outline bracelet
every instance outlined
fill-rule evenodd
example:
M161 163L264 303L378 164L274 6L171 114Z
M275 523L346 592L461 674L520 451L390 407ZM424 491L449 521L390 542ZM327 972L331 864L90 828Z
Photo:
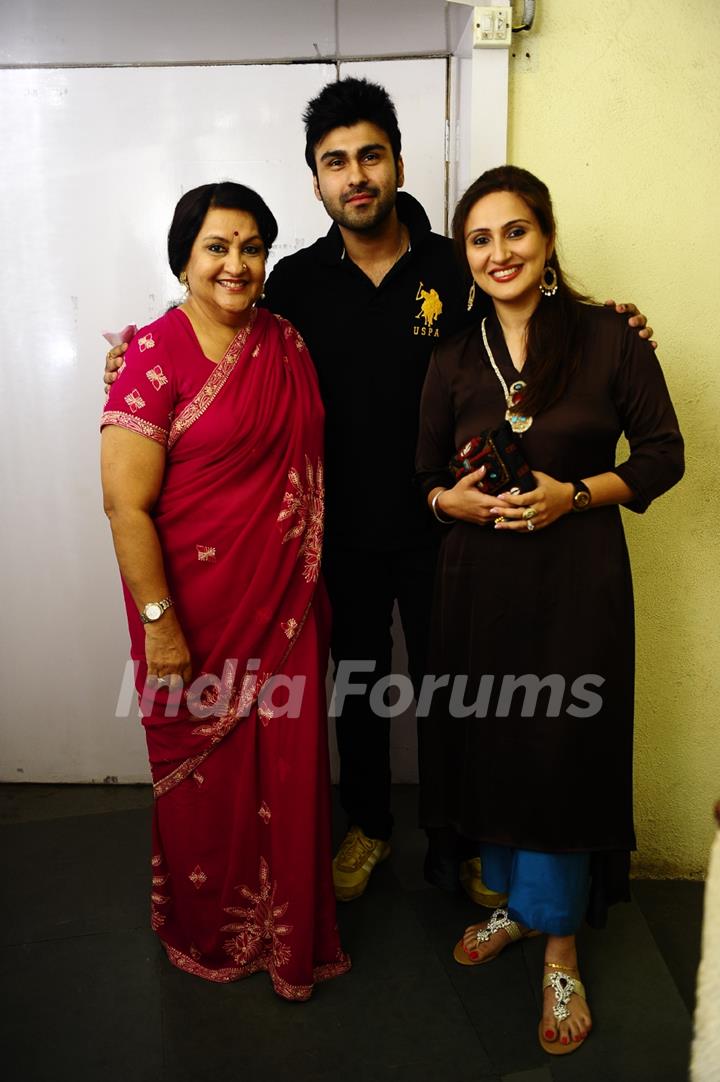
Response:
M452 517L442 517L440 510L438 509L437 502L440 495L447 489L441 489L433 498L431 501L431 510L437 521L444 525L451 524L455 521Z

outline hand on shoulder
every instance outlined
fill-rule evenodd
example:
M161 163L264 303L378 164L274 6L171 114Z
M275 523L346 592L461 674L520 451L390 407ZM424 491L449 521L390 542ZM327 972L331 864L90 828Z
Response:
M639 337L648 340L650 345L653 349L657 349L657 342L652 338L653 332L653 328L647 325L647 317L639 311L636 305L631 302L627 303L617 303L611 299L604 302L605 307L613 307L618 314L627 314L628 318L628 325L638 331Z

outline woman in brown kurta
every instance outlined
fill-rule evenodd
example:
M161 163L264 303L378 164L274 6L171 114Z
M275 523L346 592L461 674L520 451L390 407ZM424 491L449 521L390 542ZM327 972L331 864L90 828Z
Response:
M454 955L461 964L488 962L508 943L534 931L547 933L545 1003L539 1038L546 1050L557 1055L575 1049L590 1029L590 1015L578 976L574 933L584 911L591 923L601 924L607 904L627 896L629 851L635 847L632 811L632 756L634 645L632 581L619 504L641 513L683 475L683 443L662 373L652 349L614 311L587 303L566 284L554 250L555 226L547 187L523 169L504 167L484 173L460 201L453 224L455 239L474 280L493 300L494 314L438 348L431 362L422 400L417 469L433 513L449 525L440 554L430 672L451 676L449 688L437 693L421 733L422 817L425 828L453 827L480 843L484 880L491 889L510 893L508 908L467 930ZM447 466L455 451L483 431L499 427L506 416L511 419L538 486L530 493L490 496L477 489L484 475L477 471L456 483ZM616 446L623 432L630 443L629 458L616 467ZM521 371L525 386L512 392Z

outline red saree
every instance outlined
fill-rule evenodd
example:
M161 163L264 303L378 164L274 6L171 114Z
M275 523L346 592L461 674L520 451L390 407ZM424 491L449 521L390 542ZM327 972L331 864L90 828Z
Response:
M339 946L331 872L329 783L324 682L328 648L328 607L319 577L323 521L322 409L314 368L300 336L289 323L258 309L217 365L205 358L185 313L174 309L136 335L109 396L102 424L121 424L167 447L166 474L154 518L163 551L168 584L193 658L193 683L174 704L164 689L141 704L154 783L152 923L174 965L210 980L229 981L266 969L277 993L291 1001L309 998L314 982L345 972L351 965ZM144 633L134 602L126 590L126 603L139 693L145 682Z

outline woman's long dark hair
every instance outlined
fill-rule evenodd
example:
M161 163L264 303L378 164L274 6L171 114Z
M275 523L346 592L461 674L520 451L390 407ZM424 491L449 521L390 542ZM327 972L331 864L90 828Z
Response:
M470 273L465 247L465 225L473 206L486 195L500 191L511 192L521 197L536 217L543 236L553 241L553 252L548 262L557 275L557 293L551 297L542 297L528 323L526 361L521 375L528 385L523 397L522 408L529 415L538 414L562 397L579 360L579 333L584 302L591 300L574 289L564 276L555 248L556 226L550 194L546 185L527 170L512 165L505 165L485 171L467 190L458 203L453 218L452 231L457 253L463 267Z

